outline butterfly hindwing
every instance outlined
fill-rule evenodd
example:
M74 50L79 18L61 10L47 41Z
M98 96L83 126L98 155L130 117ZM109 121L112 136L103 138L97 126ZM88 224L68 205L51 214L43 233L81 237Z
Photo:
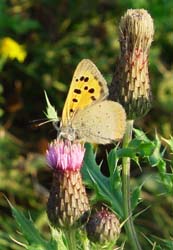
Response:
M84 108L89 106L95 102L103 100L108 96L108 91L107 84L104 78L100 72L97 68L94 63L93 63L88 59L83 59L78 65L74 73L70 87L65 104L63 109L62 118L62 126L65 126L69 124L73 119L78 111L79 110L83 110Z
M125 129L126 123L126 115L123 107L119 103L111 101L105 100L106 101L99 102L91 106L79 111L76 115L74 120L73 121L72 125L75 129L79 139L92 143L96 143L105 144L110 143L114 141L120 140L123 137Z

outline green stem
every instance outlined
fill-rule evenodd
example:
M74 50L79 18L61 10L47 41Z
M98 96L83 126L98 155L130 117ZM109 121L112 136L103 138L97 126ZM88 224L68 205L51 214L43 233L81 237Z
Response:
M68 250L77 250L76 241L76 230L72 229L68 229L70 230L67 230L64 232L66 237Z
M127 233L129 241L133 250L142 250L142 249L138 240L138 239L133 222L132 212L131 205L130 185L130 158L126 157L123 157L122 162L122 184L123 200L124 216L127 221L125 224L126 233ZM132 138L133 122L135 121L131 120L128 120L126 130L123 141L123 148L126 148L131 140Z

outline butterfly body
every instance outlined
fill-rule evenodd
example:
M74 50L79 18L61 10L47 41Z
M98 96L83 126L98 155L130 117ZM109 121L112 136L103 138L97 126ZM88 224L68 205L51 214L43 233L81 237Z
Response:
M66 124L66 126L62 126L60 127L60 131L59 136L67 139L71 141L73 141L77 139L78 137L77 133L78 134L75 128L73 128L72 124L68 124L70 123Z
M126 116L123 107L118 103L111 101L106 100L108 93L108 89L107 84L105 80L95 65L88 59L83 59L78 65L74 73L73 77L67 98L63 109L62 118L60 126L60 137L63 137L73 141L78 140L86 142L106 144L111 142L122 138L124 133Z

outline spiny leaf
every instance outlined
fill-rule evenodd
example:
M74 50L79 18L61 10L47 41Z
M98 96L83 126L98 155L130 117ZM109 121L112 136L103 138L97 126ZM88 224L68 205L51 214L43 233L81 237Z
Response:
M147 156L151 155L154 150L155 146L154 142L150 141L146 142L147 141L140 140L136 138L135 138L129 143L128 148L129 148L136 154L139 156L143 157L147 157Z
M121 190L119 189L113 189L111 185L110 178L107 177L102 174L99 167L96 163L95 158L93 151L93 150L90 144L86 144L86 150L83 167L82 168L82 172L85 183L91 188L95 190L96 200L96 201L100 200L103 202L108 202L116 213L121 217L123 217L122 204L122 197Z
M112 175L113 175L114 172L117 167L117 165L119 158L117 156L116 149L112 149L109 153L107 157L109 170L111 176Z
M135 136L138 140L142 141L141 140L146 142L150 142L149 138L147 137L145 133L141 130L135 129L132 130L135 132Z
M27 219L22 213L15 208L9 203L11 207L12 211L12 213L19 227L21 232L23 233L24 237L27 241L29 245L28 244L27 249L32 250L32 249L41 250L57 250L57 242L54 240L47 241L44 239L42 237L39 232L35 227L31 219Z
M110 183L112 187L116 189L121 188L121 179L120 172L121 174L121 169L118 165L119 158L117 152L119 151L115 148L113 149L112 149L109 153L107 157L108 164L110 176Z
M32 221L26 218L22 213L12 206L11 208L12 210L13 215L16 221L17 222L20 229L24 235L29 244L34 243L39 243L44 244L45 242L45 241L41 236L37 229L35 227Z
M165 172L166 170L166 164L164 160L163 159L163 154L161 152L161 142L157 134L155 136L155 142L154 140L155 145L153 153L149 156L149 161L152 166L156 166L158 167L160 172Z

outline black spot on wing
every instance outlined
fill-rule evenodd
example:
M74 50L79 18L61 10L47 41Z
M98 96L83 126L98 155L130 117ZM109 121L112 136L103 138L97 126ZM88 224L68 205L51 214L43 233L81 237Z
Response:
M72 101L76 103L77 102L79 101L75 98L73 98Z
M91 96L91 100L95 101L96 99L96 97L95 96Z
M74 93L79 94L81 94L81 90L79 89L74 89Z
M90 93L94 93L95 91L95 89L93 88L91 88L87 91Z
M86 77L84 80L84 82L88 82L89 81L89 77Z

